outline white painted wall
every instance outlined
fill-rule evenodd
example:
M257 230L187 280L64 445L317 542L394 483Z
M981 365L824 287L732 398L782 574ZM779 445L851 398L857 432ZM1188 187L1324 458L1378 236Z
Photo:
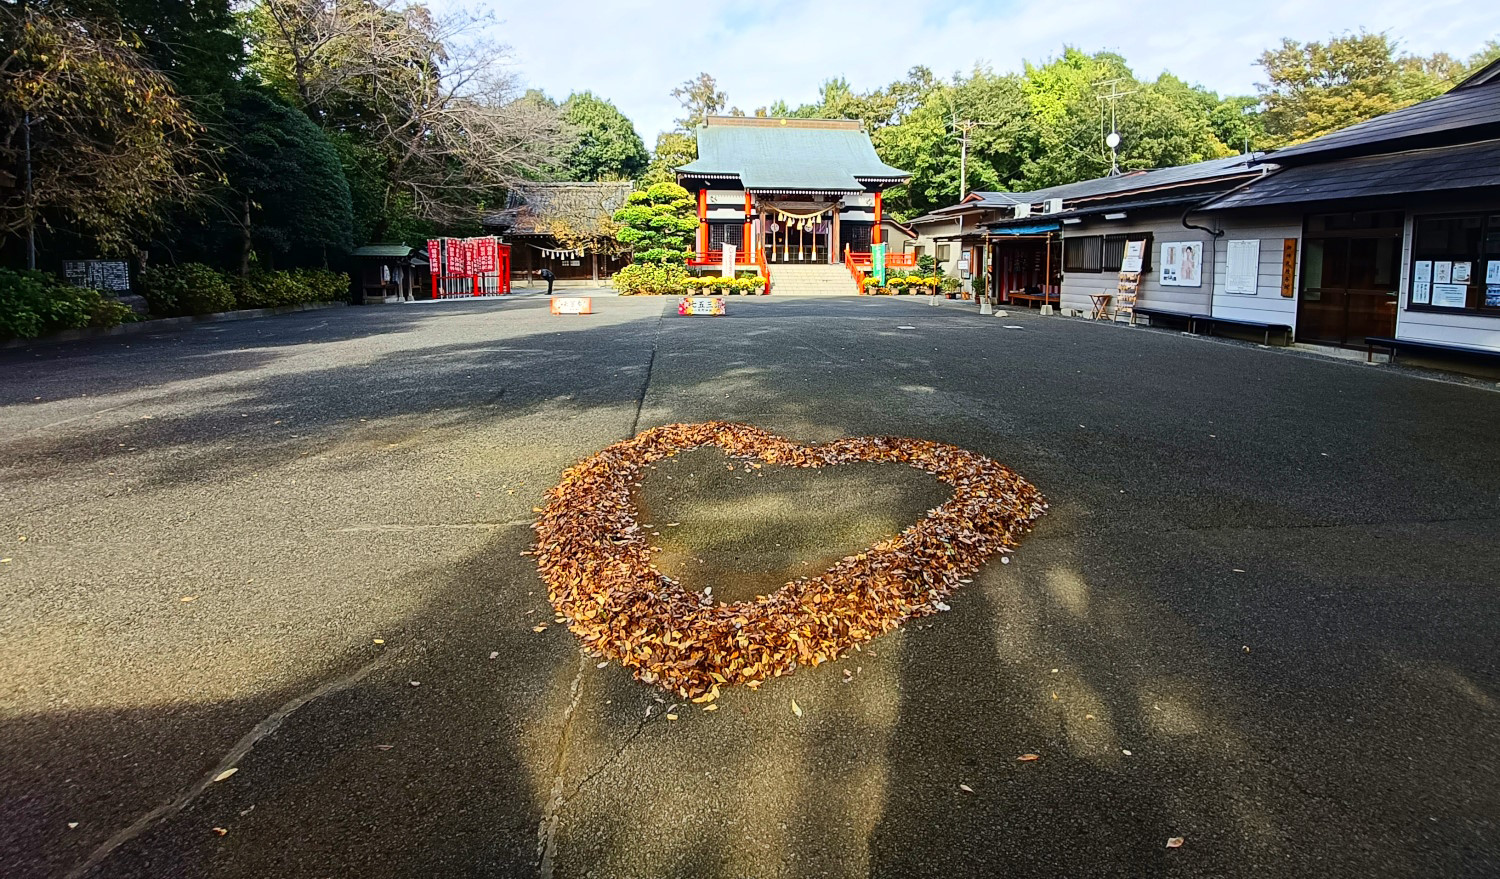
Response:
M1290 216L1231 214L1212 216L1205 222L1195 216L1194 221L1224 231L1213 246L1215 250L1212 312L1213 316L1291 326L1295 329L1302 260L1302 218L1300 212ZM1258 282L1255 295L1227 293L1228 243L1232 240L1258 240L1260 249ZM1297 273L1291 297L1282 297L1281 291L1283 243L1288 238L1297 240Z
M1163 286L1160 282L1160 261L1161 245L1166 242L1202 242L1205 265L1213 248L1211 236L1203 232L1184 228L1179 221L1180 212L1170 217L1144 221L1133 220L1088 222L1064 227L1063 238L1099 235L1125 235L1129 237L1148 233L1152 235L1150 269L1141 280L1138 303L1142 307L1183 314L1207 314L1214 289L1209 272L1203 272L1200 287ZM1117 292L1119 267L1114 265L1098 273L1064 271L1059 300L1060 309L1091 312L1093 305L1090 295ZM1058 258L1062 259L1062 248L1058 249Z

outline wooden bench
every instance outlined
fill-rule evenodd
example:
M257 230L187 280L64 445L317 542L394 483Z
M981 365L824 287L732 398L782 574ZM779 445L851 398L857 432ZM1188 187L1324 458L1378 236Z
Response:
M1436 354L1444 356L1483 360L1500 363L1500 352L1491 349L1452 344L1404 340L1388 337L1372 337L1366 337L1367 353L1367 362L1373 359L1373 353L1376 348L1386 348L1389 352L1390 362L1395 363L1398 351Z
M1191 332L1198 333L1199 324L1207 324L1207 335L1213 335L1215 327L1224 326L1256 330L1264 332L1264 343L1270 346L1270 337L1273 332L1280 333L1290 343L1293 328L1289 325L1197 314L1188 316Z
M1060 292L1033 294L1022 292L1010 292L1007 299L1011 302L1020 302L1028 304L1034 302L1040 305L1050 304L1055 305L1059 304Z

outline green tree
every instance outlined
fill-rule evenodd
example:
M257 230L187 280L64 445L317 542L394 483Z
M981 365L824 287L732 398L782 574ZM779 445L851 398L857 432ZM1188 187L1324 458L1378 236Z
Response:
M685 81L671 92L672 96L677 99L684 109L684 116L676 120L682 130L691 131L704 122L707 117L722 114L727 106L727 94L718 89L716 80L709 73L703 72L693 79Z
M33 7L0 6L0 94L0 176L12 184L0 191L0 232L17 234L29 227L63 225L93 238L105 252L122 252L160 222L173 205L193 200L208 175L198 143L201 130L168 78L151 67L115 25ZM29 114L33 187L14 184L24 178L23 155Z
M32 4L111 26L139 43L138 48L150 61L152 66L172 79L179 93L191 104L214 104L238 79L245 62L244 38L230 0L50 0L41 0Z
M641 177L640 184L647 187L660 183L675 183L675 176L673 169L694 161L698 155L695 135L680 131L670 131L659 134L651 162L646 173Z
M586 92L572 94L561 106L561 116L577 133L577 138L563 162L562 169L566 179L583 181L624 180L637 178L646 170L650 157L642 140L629 119L613 103Z
M619 227L615 238L622 244L633 249L635 263L683 264L693 245L693 237L698 225L692 198L684 188L674 183L663 182L631 193L627 198L626 205L614 214L613 221Z
M239 263L241 274L249 272L252 255L258 253L269 263L298 252L316 256L348 250L353 244L352 196L338 154L324 132L301 111L288 105L264 87L245 85L229 93L224 124L232 145L225 153L222 164L230 184L240 240Z
M1331 38L1326 42L1299 43L1289 39L1261 56L1260 63L1267 81L1258 86L1265 109L1265 127L1271 138L1280 143L1297 142L1313 138L1435 96L1449 89L1469 67L1442 53L1425 58L1398 53L1397 44L1384 34L1363 31Z

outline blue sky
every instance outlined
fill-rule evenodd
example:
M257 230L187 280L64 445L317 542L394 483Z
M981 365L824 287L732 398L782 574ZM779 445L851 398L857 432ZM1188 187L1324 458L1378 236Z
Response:
M761 0L757 2L653 0L602 2L493 0L477 5L495 15L494 35L512 47L517 75L561 100L571 91L588 89L615 102L634 122L649 148L659 130L670 128L679 108L668 92L702 70L715 76L732 103L748 111L782 97L793 105L813 99L822 80L842 74L859 90L884 85L915 65L927 65L942 77L981 63L1003 72L1056 55L1066 43L1090 51L1108 49L1124 54L1140 77L1153 77L1165 69L1219 91L1250 93L1257 79L1256 57L1283 37L1312 41L1359 28L1390 33L1411 53L1442 51L1465 57L1500 35L1500 4L1491 0L1334 0L1266 0L1258 3L1170 2L1121 3L1110 0L939 3L920 0ZM460 0L428 0L435 7L477 4Z

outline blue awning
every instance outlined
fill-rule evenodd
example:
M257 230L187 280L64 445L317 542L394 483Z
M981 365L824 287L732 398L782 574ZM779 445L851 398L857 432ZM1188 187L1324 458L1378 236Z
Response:
M1037 234L1059 230L1062 226L1055 222L1021 226L1003 227L986 226L988 233L993 235L1014 236Z

